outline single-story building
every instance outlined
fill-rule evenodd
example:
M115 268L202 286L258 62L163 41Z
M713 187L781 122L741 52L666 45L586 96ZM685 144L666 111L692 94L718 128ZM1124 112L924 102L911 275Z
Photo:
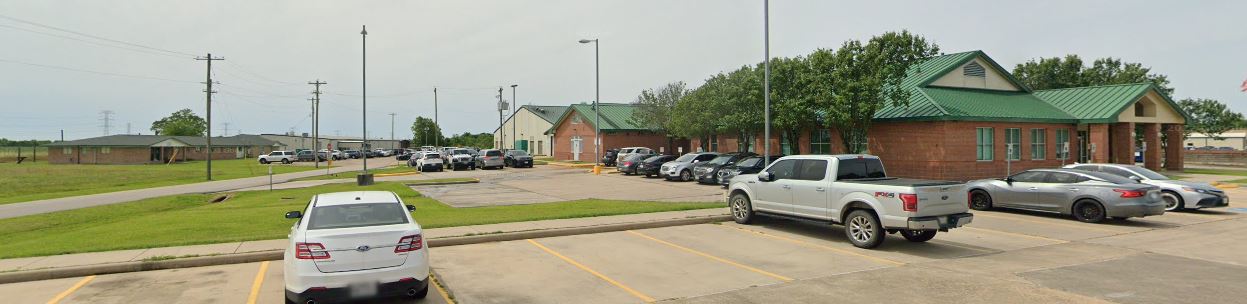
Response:
M207 139L203 137L187 136L137 135L111 135L70 141L57 142L45 145L48 149L48 162L54 164L129 164L166 163L172 161L205 160L210 154L213 160L250 158L276 150L280 150L284 147L279 143L256 135L238 135L227 137L212 137L212 152L207 151Z
M1010 73L980 50L933 57L914 65L902 86L912 94L908 106L884 106L876 114L867 136L867 151L883 159L891 175L906 177L957 180L998 177L1030 168L1050 168L1073 162L1102 162L1134 164L1134 152L1142 151L1145 167L1155 170L1181 170L1183 166L1182 129L1189 117L1172 99L1150 83L1112 85L1036 91L1017 81ZM830 128L794 131L772 130L772 153L795 154L843 153L845 149L838 133ZM694 139L692 145L713 151L738 151L743 147L761 154L763 138L759 134L742 145L733 134L712 137L710 142ZM1167 143L1160 143L1161 131L1166 133ZM801 135L791 139L786 133ZM1141 134L1141 141L1136 143L1136 134Z
M593 161L594 155L601 155L605 150L636 146L647 147L666 153L677 153L688 150L688 141L669 137L664 133L639 126L632 121L632 112L639 106L633 104L599 103L600 115L601 146L593 144L595 136L595 121L599 117L592 104L575 104L570 106L556 121L547 133L552 136L552 157L558 160L583 161Z
M282 149L293 150L303 149L308 150L319 147L315 150L326 149L327 145L333 145L334 149L343 150L356 150L361 147L360 138L356 137L326 136L322 134L318 139L319 145L315 143L309 133L295 134L291 133L289 134L260 134L259 136L269 140L276 141L282 145ZM392 149L408 148L410 141L406 140L370 139L369 144L375 149ZM396 136L402 135L406 137L410 131L402 131L402 133L396 133Z
M1247 150L1247 130L1232 130L1220 134L1216 137L1210 136L1206 134L1195 132L1191 133L1186 139L1185 146L1189 148L1199 148L1210 147L1217 148L1228 147L1237 150Z
M506 119L500 128L494 131L495 148L508 149L513 149L517 147L534 155L549 155L553 149L554 136L546 132L553 127L554 122L565 112L568 106L542 106L526 105L518 108L511 116Z

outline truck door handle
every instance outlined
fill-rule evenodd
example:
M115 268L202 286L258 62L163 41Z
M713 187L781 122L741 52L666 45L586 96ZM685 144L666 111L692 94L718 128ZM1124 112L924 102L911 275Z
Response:
M790 189L790 186L788 185L782 185L782 188L786 189Z
M1077 188L1069 188L1068 190L1072 192L1075 192L1080 190Z
M821 187L817 187L815 190L819 192L825 192L825 188Z
M1030 190L1035 191L1033 190L1038 190L1038 188L1036 187L1032 187L1028 188Z

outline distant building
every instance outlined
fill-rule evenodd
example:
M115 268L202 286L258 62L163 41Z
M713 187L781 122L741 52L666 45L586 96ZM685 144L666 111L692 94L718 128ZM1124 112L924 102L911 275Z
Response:
M215 160L250 158L276 150L284 149L281 143L255 135L238 135L227 137L212 137L212 151L207 151L207 141L205 137L187 136L136 135L111 135L106 136L47 144L48 150L48 162L54 164L129 164L166 163L172 161L204 160L210 156Z
M636 146L651 148L666 154L675 154L681 151L688 152L688 140L669 138L665 133L656 131L634 124L631 119L632 113L638 106L630 104L599 103L600 113L601 146L596 155L601 155L605 150ZM595 148L599 148L594 142L596 128L594 122L599 118L592 104L576 104L571 106L556 121L548 132L553 138L552 156L558 160L585 161L594 161Z
M1219 134L1219 140L1213 137L1202 133L1193 132L1185 139L1185 146L1189 148L1195 148L1212 147L1217 148L1228 147L1237 150L1247 150L1247 130L1239 129L1237 130L1232 130Z
M501 128L494 131L495 148L510 149L520 148L534 155L549 155L553 150L554 136L545 132L551 129L556 120L565 112L568 106L540 106L524 105L505 120Z
M357 150L361 148L360 138L356 137L326 136L322 135L319 139L319 145L315 145L312 137L308 134L304 133L299 135L291 134L259 134L260 137L281 143L283 149L294 150L304 149L311 150L317 147L316 150L325 149L327 144L332 144L335 150ZM407 148L408 143L403 140L374 139L370 139L369 143L373 149L396 149Z

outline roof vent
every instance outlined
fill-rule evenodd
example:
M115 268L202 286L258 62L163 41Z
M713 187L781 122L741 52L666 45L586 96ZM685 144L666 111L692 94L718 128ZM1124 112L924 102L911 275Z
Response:
M985 70L983 66L976 62L972 62L967 64L963 67L963 75L970 77L985 77Z

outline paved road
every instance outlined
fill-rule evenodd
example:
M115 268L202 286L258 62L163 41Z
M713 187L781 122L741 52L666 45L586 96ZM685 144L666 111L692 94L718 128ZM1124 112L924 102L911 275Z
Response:
M268 176L245 178L141 189L96 194L52 199L0 205L0 219L104 205L126 202L162 196L195 193L211 193L267 185L270 181ZM325 174L327 170L312 170L307 171L274 175L273 182L278 183L298 178ZM362 169L360 160L349 161L334 162L337 167L326 169L331 173L336 173ZM393 161L375 161L369 167L376 166L380 163L392 165Z
M473 177L481 181L475 184L413 186L414 190L452 206L461 207L526 204L575 200L591 198L604 199L685 202L716 202L722 200L723 189L716 185L699 185L693 182L670 182L657 178L611 174L592 175L585 169L571 169L554 166L538 166L534 168L507 168L503 170L449 171L420 174L420 178L440 178Z

